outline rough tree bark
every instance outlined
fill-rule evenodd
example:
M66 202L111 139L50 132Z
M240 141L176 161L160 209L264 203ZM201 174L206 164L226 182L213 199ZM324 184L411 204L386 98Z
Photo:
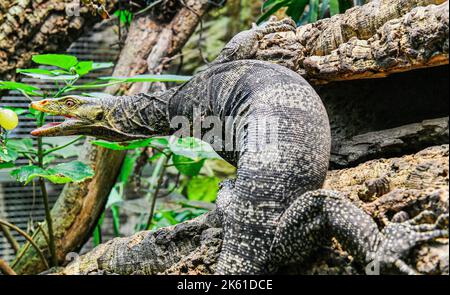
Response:
M15 77L15 72L16 68L22 68L27 66L31 59L32 55L47 52L57 52L66 48L82 33L84 29L88 28L101 19L99 16L94 16L87 7L81 7L79 11L79 16L74 15L69 17L66 13L66 8L68 4L72 4L73 0L40 0L36 1L26 0L17 1L9 0L2 0L0 3L0 80L13 80ZM108 1L108 8L113 6L115 1Z
M80 160L88 164L96 171L96 175L90 180L77 184L72 183L65 186L52 211L52 215L56 240L58 262L64 262L67 254L80 248L89 236L95 226L99 216L103 211L110 191L120 169L125 153L110 150L91 145L88 139L84 146ZM176 54L182 47L197 26L201 16L207 12L210 3L206 0L185 1L185 6L180 7L174 14L169 14L172 19L157 19L148 15L139 17L133 20L118 62L114 70L113 76L129 76L144 73L148 71L154 72L159 70L153 67L161 64L162 59ZM16 273L37 273L45 270L43 265L32 248L28 248L22 259L17 263L13 263ZM110 87L105 90L112 95L124 94L136 94L142 89L137 86L126 85L121 87ZM39 246L47 252L47 247L43 234L38 234L35 239ZM159 61L154 65L146 61L154 59Z
M325 188L340 191L380 222L391 217L392 213L404 211L411 216L416 215L420 210L429 209L437 213L448 212L449 154L449 145L429 147L419 153L396 158L375 160L364 163L356 167L330 171L325 184ZM66 267L57 273L62 274L82 274L105 273L130 274L213 274L222 242L222 231L214 210L193 220L170 227L162 228L155 231L142 231L130 237L114 239L97 247L85 255L78 257ZM298 273L360 274L364 272L354 264L351 257L336 244L330 249L323 249L308 265L289 265L279 272ZM435 274L448 272L448 246L439 244L425 245L418 249L410 262L421 272Z
M418 0L414 1L396 0L384 0L369 3L363 6L353 8L342 14L310 24L298 27L296 32L284 32L269 34L263 37L254 58L271 61L288 67L298 72L313 84L327 83L333 81L383 77L389 74L419 68L448 64L448 35L449 13L448 1L436 0ZM441 4L423 7L429 4Z

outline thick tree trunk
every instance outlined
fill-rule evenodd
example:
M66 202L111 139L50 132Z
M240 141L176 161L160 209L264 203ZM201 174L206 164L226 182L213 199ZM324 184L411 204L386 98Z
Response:
M79 159L90 165L96 171L96 175L90 180L77 184L70 184L66 186L57 201L52 211L58 258L59 262L64 262L67 254L80 248L89 236L97 222L98 218L103 211L110 191L114 184L124 156L124 152L119 152L93 146L87 141L83 148L83 154ZM118 62L114 70L113 76L129 76L144 73L148 71L154 72L159 70L155 67L161 64L163 58L172 56L179 51L197 26L201 16L205 14L209 6L207 0L185 1L186 7L180 8L170 21L158 21L148 16L142 16L133 20ZM43 271L44 267L32 248L28 248L26 254L14 268L17 273L35 273ZM126 85L121 87L110 87L105 91L113 95L124 94L136 94L142 89L138 85ZM36 240L42 249L47 249L44 237L38 233ZM150 60L158 60L154 65Z
M193 220L170 227L162 228L155 231L144 231L127 238L117 238L99 246L90 252L80 257L76 257L73 262L59 272L61 274L81 274L104 273L131 274L209 274L213 274L221 245L222 231L216 213L212 211ZM380 222L397 212L404 211L412 216L418 213L417 210L429 209L439 214L448 211L448 185L449 145L443 145L425 149L419 153L398 158L376 160L364 163L354 168L329 171L324 188L340 191ZM340 249L339 245L335 245L332 250L324 250L307 265L291 265L280 272L299 273L352 273L363 273L352 261L348 254ZM448 245L423 245L416 253L410 263L416 266L419 271L436 274L448 272Z
M15 70L18 68L23 68L27 66L31 60L32 55L47 52L56 52L66 49L85 29L102 19L98 16L94 16L88 8L84 6L80 8L79 15L67 16L66 9L69 5L73 5L74 1L70 0L40 0L36 1L28 0L17 1L9 0L2 0L0 3L0 80L13 80L15 77ZM108 1L108 8L112 7L115 1Z

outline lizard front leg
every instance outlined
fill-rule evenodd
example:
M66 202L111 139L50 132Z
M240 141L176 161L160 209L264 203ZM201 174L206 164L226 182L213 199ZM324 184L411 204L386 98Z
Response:
M291 31L295 32L296 26L295 22L291 18L286 18L280 21L269 20L268 22L258 27L255 24L252 29L245 31L239 33L230 40L222 50L217 58L211 63L212 65L236 60L253 59L258 49L259 42L265 35L277 32L282 32Z
M368 263L377 262L380 266L392 265L398 268L401 272L409 274L418 274L415 270L402 260L412 248L420 244L437 238L448 237L448 228L443 229L448 223L448 214L441 215L434 224L419 224L419 220L431 213L426 211L412 219L401 223L390 222L381 232L371 217L347 199L332 191L324 190L318 190L303 194L289 207L280 219L272 246L273 264L277 265L296 260L301 260L313 249L321 244L323 238L328 239L334 236L350 253L363 262Z

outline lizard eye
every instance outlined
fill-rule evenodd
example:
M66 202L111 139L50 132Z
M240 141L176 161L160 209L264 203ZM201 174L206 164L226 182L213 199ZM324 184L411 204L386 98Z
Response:
M70 108L74 106L76 105L74 104L76 104L74 100L70 99L69 99L65 101L65 105Z

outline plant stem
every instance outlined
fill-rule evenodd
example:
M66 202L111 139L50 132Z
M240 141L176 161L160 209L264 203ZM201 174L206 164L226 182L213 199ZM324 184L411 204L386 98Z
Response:
M42 153L44 157L51 153L64 148L71 145L80 140L86 137L84 135L80 135L82 136L79 136L73 140L63 145L55 147L56 148L49 149Z
M14 230L24 237L35 249L45 266L48 268L48 264L45 257L39 247L31 237L25 232L16 226L4 220L0 219L0 224L10 228Z
M152 175L150 187L150 191L147 198L150 202L150 210L148 219L145 227L147 230L150 228L152 220L153 220L154 210L158 193L162 182L166 166L170 156L169 157L164 154L158 160L156 164Z
M54 236L53 227L50 209L48 197L48 193L47 192L44 178L40 177L39 180L40 187L43 199L44 206L47 225L48 231L49 247L51 258L51 266L57 266L58 264L56 253L56 248ZM43 145L41 136L39 137L37 142L38 146L38 166L43 169L44 156ZM42 126L44 122L44 114L40 112L37 122L38 128Z
M4 274L5 275L17 275L13 269L2 259L0 259L0 272Z
M15 254L17 254L20 248L19 244L16 239L12 236L10 230L9 232L9 228L4 225L0 225L0 232L3 232L4 235L7 240L13 249Z

